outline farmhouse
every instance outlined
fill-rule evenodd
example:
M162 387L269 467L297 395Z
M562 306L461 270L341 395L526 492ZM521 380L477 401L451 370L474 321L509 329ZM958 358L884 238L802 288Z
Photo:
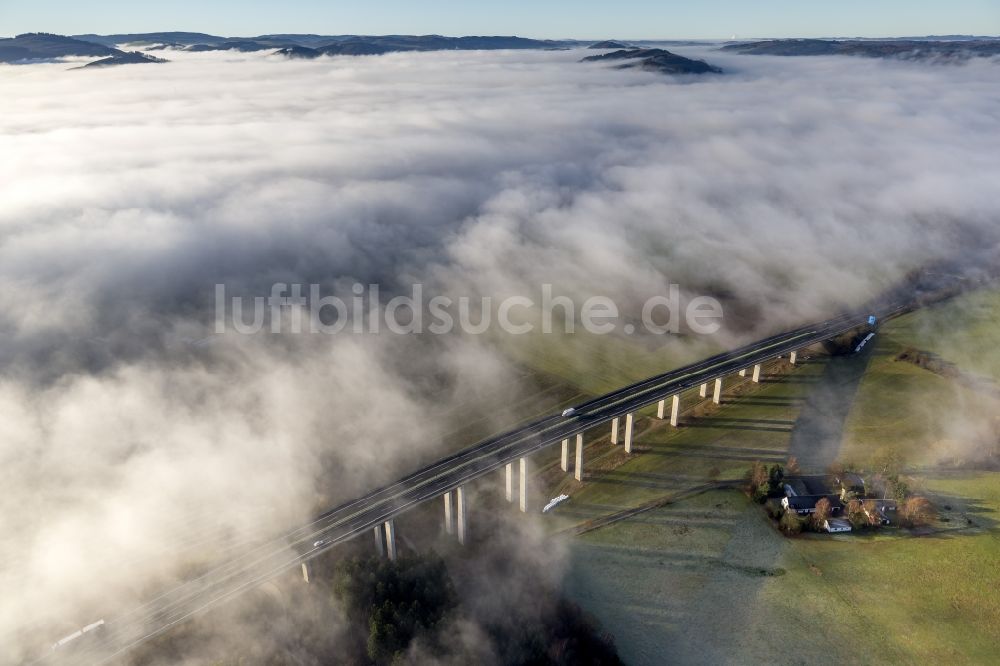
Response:
M799 495L787 496L782 499L781 504L784 509L790 511L794 511L800 515L807 515L815 512L816 505L820 500L825 498L829 501L831 513L838 513L843 510L843 505L840 500L839 496L835 494L827 495Z
M817 503L824 498L829 502L831 519L824 523L823 529L828 532L842 532L851 531L851 525L847 520L837 517L846 515L850 502L857 501L869 525L890 525L897 509L897 503L893 499L866 497L866 485L861 476L855 473L844 473L836 476L822 475L805 475L785 478L782 487L784 495L780 503L784 510L802 516L815 514Z
M785 510L795 511L798 515L807 515L815 512L816 504L825 497L830 503L831 513L839 513L843 508L840 494L831 490L830 477L819 475L806 475L787 478L783 486L785 496L780 503Z

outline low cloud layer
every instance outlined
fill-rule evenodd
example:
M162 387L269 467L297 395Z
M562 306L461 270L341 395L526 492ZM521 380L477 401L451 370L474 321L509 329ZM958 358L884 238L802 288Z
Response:
M319 283L345 295L355 280L398 292L417 280L443 295L536 295L544 282L571 296L608 295L627 309L678 282L687 295L717 295L731 311L721 345L861 303L918 265L996 246L1000 168L1000 67L992 60L949 66L828 58L752 58L691 50L728 71L723 77L678 79L578 63L579 52L449 52L293 61L263 55L169 53L170 64L70 72L65 63L0 67L0 183L0 512L4 517L0 566L0 661L19 659L34 626L77 628L112 599L123 607L244 539L272 532L434 455L457 407L516 390L516 371L488 337L456 336L433 340L391 336L213 336L214 284L248 295L267 295L273 282Z

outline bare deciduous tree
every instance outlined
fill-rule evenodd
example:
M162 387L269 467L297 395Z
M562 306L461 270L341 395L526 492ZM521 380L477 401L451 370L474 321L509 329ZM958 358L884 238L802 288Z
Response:
M864 511L863 503L857 499L850 499L846 506L846 510L847 518L855 529L868 525L868 519Z
M812 515L811 519L813 528L817 531L822 530L825 522L827 521L831 514L831 504L828 499L824 497L817 502L815 507L815 511Z
M904 524L912 527L926 525L933 521L935 513L933 506L926 498L919 496L912 496L904 501L900 509L901 520Z
M793 511L786 511L779 523L780 528L782 532L789 536L799 534L802 530L804 521Z

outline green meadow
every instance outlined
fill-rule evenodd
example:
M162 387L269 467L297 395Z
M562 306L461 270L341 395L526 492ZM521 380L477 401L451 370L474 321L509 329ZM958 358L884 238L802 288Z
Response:
M973 455L991 437L990 414L1000 414L998 398L962 380L1000 378L1000 292L982 290L884 323L864 361L832 358L814 349L794 368L785 361L770 363L759 386L737 376L728 377L722 406L713 406L692 391L684 396L681 428L673 428L648 409L637 420L634 454L627 456L601 428L588 433L584 483L562 473L552 452L538 461L546 494L564 492L572 497L545 518L548 528L571 536L572 563L566 578L566 591L615 635L623 659L633 664L796 663L865 664L998 663L1000 648L1000 475ZM832 460L864 466L889 451L901 458L914 488L931 499L940 513L934 524L919 533L894 527L872 534L782 536L739 489L722 487L725 481L739 479L753 461L784 463L824 415L814 396L844 383L836 369L860 362L860 379L842 387L850 399L846 413L837 417ZM898 358L908 348L933 353L959 370L959 376L944 376ZM589 392L607 388L594 376L575 380L565 361L549 357L546 373Z

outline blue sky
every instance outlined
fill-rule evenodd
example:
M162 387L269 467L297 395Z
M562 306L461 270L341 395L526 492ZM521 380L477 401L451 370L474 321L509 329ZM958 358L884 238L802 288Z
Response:
M940 34L1000 34L1000 0L837 0L617 0L613 2L592 0L557 1L551 0L375 0L342 2L334 0L291 0L263 2L256 0L166 0L161 2L53 0L0 0L0 34L9 35L29 31L46 31L67 34L185 30L244 36L282 32L390 34L505 34L557 38L708 38L784 36L885 36Z

